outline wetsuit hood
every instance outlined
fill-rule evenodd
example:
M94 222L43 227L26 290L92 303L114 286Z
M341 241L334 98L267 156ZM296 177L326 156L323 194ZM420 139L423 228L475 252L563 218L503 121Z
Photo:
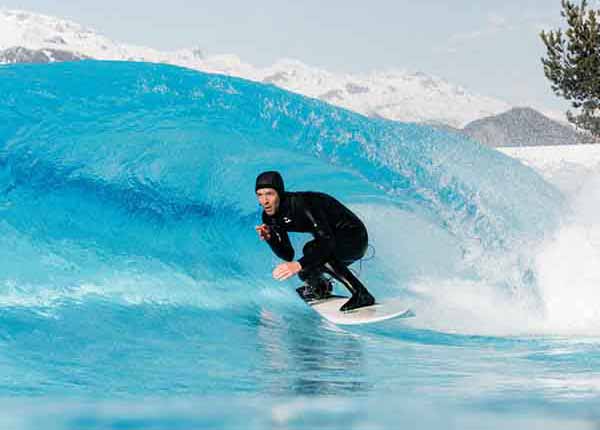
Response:
M255 191L264 188L272 188L276 190L280 198L283 199L285 190L284 183L282 177L279 172L275 171L267 171L258 175L256 179Z

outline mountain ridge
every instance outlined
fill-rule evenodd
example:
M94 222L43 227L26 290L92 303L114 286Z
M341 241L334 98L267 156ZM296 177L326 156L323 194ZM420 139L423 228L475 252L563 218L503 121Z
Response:
M460 132L484 145L496 147L541 146L570 145L588 142L590 138L578 132L571 126L561 124L547 117L541 113L529 107L515 107L503 113L475 120L465 126Z
M336 74L307 65L297 60L282 59L267 67L259 68L244 62L236 55L217 55L207 56L198 48L164 52L150 48L116 42L93 30L68 20L21 10L0 9L0 63L8 64L14 58L14 51L19 49L28 50L26 58L53 61L57 59L43 51L51 50L72 52L74 57L104 60L143 61L172 64L211 73L219 73L271 84L370 116L375 116L399 121L423 123L431 121L444 123L454 127L461 127L476 119L500 113L510 108L508 103L488 97L474 94L445 80L419 72L408 72L400 70L375 71L362 74Z

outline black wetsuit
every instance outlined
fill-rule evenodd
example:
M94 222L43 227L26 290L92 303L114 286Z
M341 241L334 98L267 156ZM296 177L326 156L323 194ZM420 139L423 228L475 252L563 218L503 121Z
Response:
M303 268L298 276L309 284L321 277L323 272L327 272L344 285L353 295L366 289L347 267L364 256L368 243L368 235L365 226L357 216L337 200L327 194L315 192L284 192L281 198L279 208L274 216L269 216L263 211L262 220L270 229L271 237L267 242L275 254L283 260L292 261L295 253L289 239L288 232L296 232L311 233L315 238L304 245L302 257L297 260Z

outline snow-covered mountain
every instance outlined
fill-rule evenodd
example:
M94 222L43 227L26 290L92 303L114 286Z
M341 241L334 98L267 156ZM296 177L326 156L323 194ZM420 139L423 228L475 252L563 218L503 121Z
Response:
M146 61L172 64L208 72L225 74L271 84L368 115L403 121L438 123L461 127L474 120L507 111L511 106L502 101L473 94L442 79L422 74L395 70L362 74L336 74L306 65L296 60L282 60L269 67L259 68L243 62L235 55L205 56L200 49L185 49L169 52L115 42L105 36L68 20L22 11L0 9L0 63L65 61L71 59L91 58L105 60Z
M468 93L465 89L449 83L442 79L429 76L422 73L412 73L400 71L372 72L368 74L349 74L339 75L307 66L298 61L290 60L282 60L262 71L262 81L274 84L286 89L313 97L368 115L403 121L441 123L457 127L461 127L473 120L502 112L510 108L508 104L501 101Z

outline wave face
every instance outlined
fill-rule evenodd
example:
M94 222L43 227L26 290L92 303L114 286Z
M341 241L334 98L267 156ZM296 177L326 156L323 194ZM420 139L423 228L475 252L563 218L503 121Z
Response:
M443 332L495 331L499 312L496 297L509 308L516 303L530 314L540 301L532 249L556 226L563 203L563 195L532 170L499 153L458 136L423 126L369 118L270 86L163 65L133 63L85 62L34 66L0 67L0 338L3 344L1 393L91 393L99 395L230 392L289 389L274 377L272 368L299 359L295 375L306 371L307 361L295 346L322 341L330 347L319 355L355 349L356 338L317 328L320 321L293 296L293 281L283 287L269 277L276 260L256 237L253 226L261 219L253 189L255 176L263 170L281 170L288 189L325 191L344 201L366 221L376 254L363 264L361 276L378 298L403 296L419 314L410 330L433 329L431 343L448 341ZM355 385L336 379L335 369L324 368L314 384L301 384L304 390L326 393L355 389ZM473 320L464 312L475 300L481 312ZM346 354L351 373L360 357ZM379 334L393 338L404 329ZM295 235L292 240L299 246L306 237ZM442 307L453 296L454 310ZM199 376L198 369L212 369L212 374Z

